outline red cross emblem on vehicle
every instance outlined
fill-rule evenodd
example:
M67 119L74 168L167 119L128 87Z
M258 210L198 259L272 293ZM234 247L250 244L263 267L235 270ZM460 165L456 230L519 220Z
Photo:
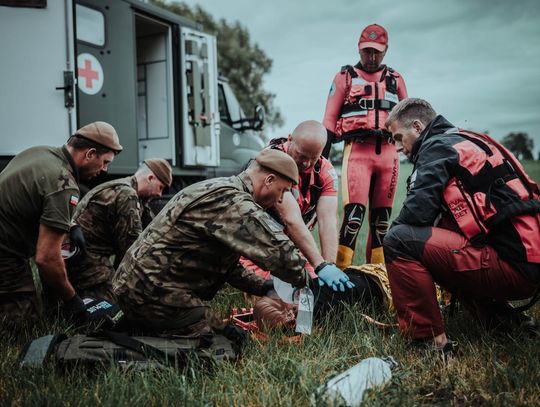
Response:
M78 86L81 91L86 94L93 95L99 92L103 85L103 70L97 58L88 53L83 53L78 56L77 61Z
M94 80L95 80L99 79L98 72L99 71L92 70L91 63L90 59L89 61L87 58L84 62L84 68L78 68L78 76L83 78L86 80L85 85L86 87L91 88L93 87L92 82Z

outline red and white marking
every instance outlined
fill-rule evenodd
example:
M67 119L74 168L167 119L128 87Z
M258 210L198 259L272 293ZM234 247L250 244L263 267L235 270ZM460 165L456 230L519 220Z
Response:
M79 88L84 94L93 95L99 92L103 85L104 76L102 67L98 60L92 55L88 53L82 53L77 57L78 83Z

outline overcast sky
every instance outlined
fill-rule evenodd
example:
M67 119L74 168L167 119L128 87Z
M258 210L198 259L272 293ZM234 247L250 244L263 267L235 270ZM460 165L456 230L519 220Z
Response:
M480 131L489 130L491 135L499 139L512 131L525 131L535 140L535 152L540 148L540 0L452 0L442 1L414 0L393 1L389 0L278 0L266 1L240 0L184 0L188 5L199 4L216 18L223 18L230 22L238 20L249 30L253 42L258 44L273 61L273 67L265 82L265 88L276 94L275 102L284 116L285 125L271 132L274 136L287 134L300 122L307 119L321 120L332 79L342 65L358 62L357 40L365 25L376 23L383 25L389 33L389 47L384 62L402 74L410 95L428 100L438 112L456 125Z

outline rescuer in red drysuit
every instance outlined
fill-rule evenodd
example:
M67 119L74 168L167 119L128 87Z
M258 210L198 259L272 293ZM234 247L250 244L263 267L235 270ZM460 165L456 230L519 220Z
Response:
M402 76L391 68L382 64L388 45L388 34L382 26L373 23L363 30L358 43L361 61L354 66L346 65L336 75L332 84L327 102L323 123L327 130L329 142L323 155L327 156L330 148L330 142L345 142L342 172L342 193L344 209L343 219L339 235L339 245L336 265L343 269L351 265L353 261L357 237L369 202L369 223L370 229L366 250L367 263L383 263L382 241L387 230L399 172L399 161L397 152L384 128L384 124L389 112L398 101L407 97L406 87Z
M532 320L512 308L507 301L525 299L534 295L537 289L540 275L540 206L538 186L530 179L517 159L501 145L485 135L457 129L443 117L437 115L428 102L421 99L405 99L393 109L386 122L398 149L404 153L415 166L408 180L408 193L401 212L392 224L384 240L384 251L389 280L400 329L418 343L425 343L445 352L453 346L446 336L436 296L434 282L450 292L485 323L533 324Z
M285 232L291 239L309 262L308 268L312 278L322 277L321 284L325 283L335 291L344 291L355 286L349 281L349 277L335 266L337 247L337 175L331 163L321 155L326 139L325 128L318 121L310 120L299 124L287 139L283 138L272 141L270 147L283 151L292 157L297 165L300 177L298 185L293 186L291 193L284 194L282 201L269 211L276 220L284 226ZM269 273L260 269L249 260L241 258L241 262L244 267L254 271L266 278L270 278ZM321 248L320 252L310 231L313 227L317 219L319 224L319 237ZM334 288L333 282L337 283Z

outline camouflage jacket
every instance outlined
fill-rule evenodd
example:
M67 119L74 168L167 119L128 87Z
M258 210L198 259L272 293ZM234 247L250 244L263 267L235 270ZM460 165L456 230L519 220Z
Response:
M78 286L86 288L111 279L114 269L111 259L113 255L120 261L129 247L133 244L142 231L141 216L141 206L137 193L137 179L133 176L107 182L98 186L87 193L78 205L73 219L83 230L87 246L87 254L82 263L69 267L70 279Z
M308 277L304 267L305 261L288 237L283 233L283 227L273 220L253 199L253 186L247 174L243 172L239 176L212 179L191 185L175 195L145 230L127 253L116 272L113 281L116 296L129 297L130 303L141 304L149 303L177 307L189 307L200 306L200 299L211 299L225 283L253 294L261 295L264 279L245 269L238 262L240 255L251 259L280 278L297 286L304 286Z

